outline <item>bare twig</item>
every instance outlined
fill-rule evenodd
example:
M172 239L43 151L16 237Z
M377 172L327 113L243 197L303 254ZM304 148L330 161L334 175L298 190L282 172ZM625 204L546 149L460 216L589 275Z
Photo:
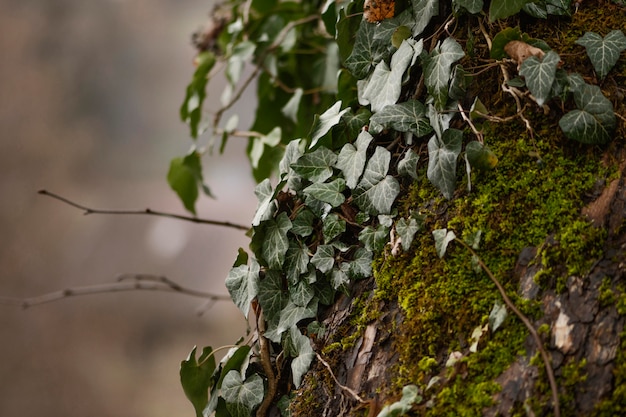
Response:
M78 209L84 210L84 215L95 214L129 215L148 215L164 217L187 221L200 224L206 224L227 227L246 231L250 229L250 227L225 221L219 221L199 218L152 210L153 209L148 208L141 210L119 210L97 209L91 208L75 202L59 195L45 190L41 190L37 193L53 198Z
M491 271L474 250L474 249L461 239L455 237L455 240L467 249L475 258L480 266L487 274L490 279L496 286L505 303L522 322L531 334L543 359L544 365L548 378L551 389L552 399L554 406L554 417L560 417L560 410L558 394L558 389L551 364L551 360L548 354L544 348L541 339L533 325L530 321L516 306L508 296L504 288Z
M477 129L472 122L470 118L466 115L464 110L461 104L459 102L458 104L458 108L462 117L470 127L472 131L477 138L480 143L483 144L484 142L483 134L479 131Z
M331 368L329 364L323 359L319 353L315 352L317 359L326 367L334 381L341 389L349 394L354 399L360 403L364 404L368 404L369 402L362 399L358 394L358 393L349 387L342 384L338 381Z
M196 290L184 287L169 279L167 277L144 274L124 274L119 277L117 282L113 283L92 285L77 287L73 287L28 298L0 297L0 303L19 305L24 309L39 305L57 301L71 297L107 293L146 290L155 291L172 292L190 296L208 299L214 301L224 301L231 300L231 296L210 293Z

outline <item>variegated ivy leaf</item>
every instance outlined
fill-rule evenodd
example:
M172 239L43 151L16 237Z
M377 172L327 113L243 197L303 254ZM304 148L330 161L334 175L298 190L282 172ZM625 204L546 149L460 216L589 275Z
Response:
M289 238L289 247L286 253L284 262L287 279L288 279L290 283L294 283L298 281L299 276L307 271L307 267L309 262L308 248L295 238Z
M251 265L241 265L231 269L225 281L225 284L235 304L243 313L247 319L249 311L251 301L257 296L259 285L259 276L260 266L255 259L251 259Z
M314 290L309 283L303 280L299 280L296 284L289 287L289 297L292 302L297 306L306 307L313 298L315 294L314 295Z
M375 228L371 226L367 226L360 232L358 237L359 241L363 243L366 249L373 252L380 252L384 247L388 240L389 236L389 228L381 225Z
M404 176L408 176L414 179L418 180L417 169L417 164L419 160L419 156L417 154L412 148L408 148L402 160L398 164L398 174Z
M454 192L456 181L456 174L457 158L461 151L463 132L456 129L448 129L443 134L441 140L435 135L429 140L428 145L429 160L427 172L427 176L431 183L437 187L447 199L451 199Z
M297 214L292 223L291 233L303 237L309 236L313 231L313 222L315 218L315 214L307 208L302 208Z
M330 279L331 285L333 289L338 290L344 288L349 282L348 272L349 270L349 263L342 263L337 267L333 268L330 275Z
M333 167L337 160L337 155L326 147L321 147L312 152L307 153L300 157L296 162L291 164L291 168L297 173L303 177L313 182L323 182L332 176L333 172Z
M395 31L401 26L403 26L411 28L415 24L415 20L412 12L409 8L398 15L390 19L385 19L379 23L374 34L374 39L382 39L389 43Z
M387 214L391 212L391 207L400 191L399 185L396 179L391 176L386 175L388 170L391 157L390 152L382 147L377 147L374 153L368 162L364 172L363 177L353 193L354 202L360 209L374 215L379 214Z
M315 147L320 139L328 133L332 127L338 124L342 116L348 109L341 110L341 99L319 116L315 115L311 131L309 135L311 140L309 147L310 149Z
M414 238L415 234L419 231L420 227L416 219L410 217L408 221L403 218L400 218L395 225L396 231L401 240L401 244L404 251L408 251Z
M323 219L323 230L324 242L329 243L335 239L338 236L345 232L346 228L346 221L342 219L335 213L331 213Z
M288 330L302 320L315 317L317 314L318 301L315 297L305 306L299 306L292 301L289 301L285 307L280 313L280 317L276 331L278 335L279 335Z
M285 255L289 247L289 240L286 233L292 228L292 224L285 212L281 212L275 219L268 220L265 224L265 234L262 245L262 255L268 266L272 269L281 270L285 259Z
M599 34L592 32L587 32L581 37L575 43L585 47L587 53L600 79L603 79L618 61L620 57L621 52L626 49L626 37L621 30L612 30L603 39Z
M493 22L498 19L503 19L507 17L511 16L520 12L523 6L528 3L530 3L534 0L492 0L490 4L489 13L489 18L491 22Z
M411 132L420 137L426 135L432 131L426 111L426 107L417 100L409 100L409 101L393 105L387 106L382 110L371 117L370 122L370 131L374 134L380 133L383 129L388 128L401 132Z
M342 171L346 181L346 185L351 189L355 188L365 166L367 149L373 138L371 134L364 130L358 135L355 145L349 143L344 145L340 152L335 166Z
M279 271L269 270L265 272L265 277L259 282L258 301L266 317L273 317L278 316L280 312L287 304L289 297L287 293L283 289L283 285L281 273Z
M567 113L559 120L559 125L568 138L584 143L595 144L606 143L612 139L612 135L616 125L616 121L612 104L603 94L598 86L585 84L574 92L574 99L578 108Z
M311 263L322 273L326 273L331 270L333 266L335 261L334 256L334 247L331 245L318 245L316 252L311 259Z
M425 84L429 93L434 99L435 107L440 110L444 108L446 104L448 96L449 83L451 78L451 67L454 62L464 57L465 54L461 46L452 38L446 38L442 43L437 45L425 59L424 66L424 77Z
M356 78L360 80L365 79L373 68L382 60L386 58L390 53L389 48L390 43L389 39L375 39L375 35L378 29L376 24L367 22L364 18L361 22L354 42L354 46L350 55L345 61L345 65Z
M371 111L375 113L381 110L386 106L394 104L399 100L404 73L412 62L415 51L413 46L416 42L411 39L404 40L400 47L392 56L390 66L384 61L378 63L361 96L363 106L371 103Z
M296 88L292 96L289 100L281 110L281 113L286 117L290 119L295 123L299 122L297 117L298 111L303 94L303 88Z
M437 229L432 232L433 236L435 240L435 245L437 254L441 259L445 255L448 245L452 241L457 237L453 231L449 231L445 228L441 229Z
M279 164L279 174L282 180L288 175L294 175L293 170L290 165L294 163L304 154L301 148L302 139L296 139L289 142L285 149L285 152Z
M464 8L468 12L472 14L477 14L481 12L483 8L484 4L483 5L483 0L453 0L453 6L455 7L455 11L459 7Z
M304 335L295 326L289 329L289 335L296 354L295 358L291 361L292 376L295 388L299 388L303 376L308 370L312 361L315 356L314 352L308 337Z
M519 71L520 75L524 77L526 84L533 95L538 105L542 106L549 97L555 77L557 66L560 60L559 55L553 51L548 51L541 61L536 56L531 56L524 60Z
M252 144L251 148L248 153L249 158L252 166L255 169L259 167L259 163L266 149L271 149L277 146L281 141L281 137L282 133L280 127L274 127L268 134L252 139Z
M303 190L304 193L313 197L320 201L330 204L332 207L336 207L340 205L345 201L345 197L342 193L346 185L346 181L342 178L338 178L329 183L314 183Z
M354 254L353 259L350 263L349 274L351 277L357 279L369 277L372 275L372 263L373 255L372 251L365 248L358 248Z
M414 0L411 2L413 6L413 14L416 18L416 22L413 28L413 36L416 37L422 33L432 18L433 17L439 15L439 0Z
M258 204L255 215L252 221L252 226L258 226L262 220L263 221L271 219L276 209L273 198L274 198L274 193L272 189L270 179L265 179L255 187L254 191L258 200Z
M257 373L244 379L238 370L231 370L226 375L223 380L221 388L221 395L225 400L228 411L232 417L249 417L252 413L253 409L261 403L265 394L264 385L262 378Z

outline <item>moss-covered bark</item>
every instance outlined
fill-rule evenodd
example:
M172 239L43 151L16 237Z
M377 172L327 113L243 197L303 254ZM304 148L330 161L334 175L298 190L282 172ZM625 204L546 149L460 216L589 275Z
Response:
M292 416L375 415L383 404L399 399L404 384L418 385L422 399L409 414L433 416L528 415L553 415L550 390L537 348L521 321L510 313L498 330L475 332L486 327L492 307L502 298L485 273L477 269L468 250L453 242L443 260L437 256L431 230L446 227L463 239L480 230L483 235L477 252L524 314L530 318L542 337L558 382L561 415L622 415L626 410L626 341L623 327L626 310L626 137L624 96L626 83L626 59L622 59L600 85L620 116L614 140L606 146L585 146L566 140L557 125L559 115L544 111L529 100L524 113L533 127L532 134L518 117L507 122L479 124L487 144L499 159L496 169L471 173L471 191L462 183L451 200L445 200L427 181L423 164L418 182L403 184L406 196L399 204L400 216L416 211L425 216L425 224L408 251L393 257L388 249L375 260L374 276L355 285L351 297L343 297L324 318L329 331L316 341L316 349L329 364L337 381L322 363L315 364L292 402ZM614 28L626 32L626 9L608 2L584 2L571 18L506 22L545 42L562 56L562 67L593 79L593 71L582 50L574 41L588 30L604 35ZM496 66L473 78L470 90L481 99L492 114L503 118L515 114L515 101L500 88L503 80ZM474 17L458 20L454 35L473 44L472 53L463 63L466 68L482 66L489 50ZM503 28L496 25L485 28L492 37ZM359 403L346 387L357 392L367 403ZM481 334L474 348L472 335ZM452 356L458 360L445 366Z

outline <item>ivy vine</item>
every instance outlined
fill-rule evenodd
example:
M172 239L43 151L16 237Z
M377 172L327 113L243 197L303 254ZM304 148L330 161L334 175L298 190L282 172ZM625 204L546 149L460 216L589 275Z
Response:
M419 179L418 166L427 163L426 178L449 200L457 193L459 161L463 161L468 184L473 169L493 169L498 161L474 123L481 117L498 124L507 117L492 115L478 97L468 97L468 87L475 73L462 65L472 46L453 37L455 21L465 16L475 20L490 47L490 65L501 69L504 90L518 107L513 117L524 121L532 136L532 125L523 113L529 103L563 113L558 123L566 138L591 145L610 142L617 123L612 104L597 86L562 67L560 55L543 40L532 39L518 28L506 28L491 40L482 25L523 12L537 19L571 14L572 0L491 0L487 11L483 0L409 0L396 3L394 17L372 22L363 18L363 0L290 2L274 0L231 0L215 9L211 28L196 37L200 51L196 59L197 65L179 114L189 126L194 145L189 154L171 161L168 182L192 214L200 191L211 194L202 177L201 155L216 146L222 151L230 137L243 136L249 141L248 154L257 186L258 207L252 220L250 254L242 249L225 282L232 298L247 319L253 310L258 324L258 340L272 343L254 343L259 353L243 342L232 348L218 365L209 347L196 359L196 348L181 365L181 382L198 415L236 416L264 415L275 393L274 363L252 364L278 356L289 363L293 385L297 389L315 357L308 336L324 330L316 320L319 310L333 303L338 292L348 292L353 281L372 276L372 258L390 243L394 254L410 248L414 237L424 226L419 212L400 218L394 206L404 184ZM616 29L603 37L590 31L575 42L585 50L599 80L607 76L626 48L626 36ZM251 130L238 130L236 118L222 124L221 117L256 78L259 103ZM221 66L229 80L221 100L222 106L213 116L205 113L206 86ZM405 410L418 398L408 390L395 407ZM242 81L244 64L251 62L255 69ZM288 396L277 402L286 415Z

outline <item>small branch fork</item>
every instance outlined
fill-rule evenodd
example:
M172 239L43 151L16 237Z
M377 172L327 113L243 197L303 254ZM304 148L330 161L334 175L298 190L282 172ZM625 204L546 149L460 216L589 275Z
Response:
M211 302L232 300L230 296L210 293L196 290L184 287L164 276L160 276L145 274L123 274L118 277L117 282L111 283L68 288L28 298L0 297L0 304L10 304L19 305L24 309L39 305L57 301L70 297L96 294L143 290L154 291L172 292L195 297L204 298Z
M207 224L217 226L227 227L245 231L249 231L250 227L225 221L219 221L175 214L153 210L149 208L141 210L118 210L96 209L88 207L46 190L41 190L37 193L50 197L66 204L84 211L83 215L96 214L129 215L147 215L163 217L187 221L199 224Z

